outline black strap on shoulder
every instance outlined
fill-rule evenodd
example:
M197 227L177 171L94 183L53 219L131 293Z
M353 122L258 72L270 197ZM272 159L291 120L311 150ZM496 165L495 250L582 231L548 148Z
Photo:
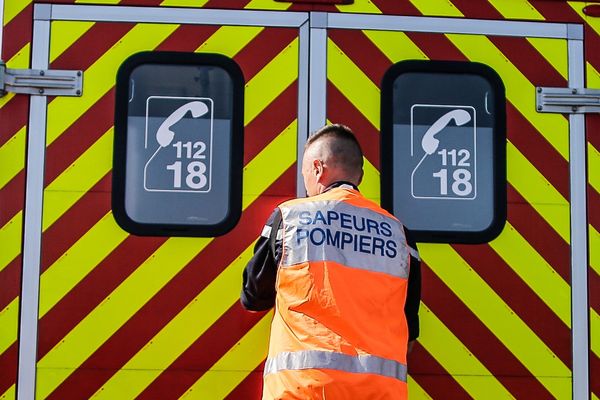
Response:
M270 246L272 253L273 257L275 257L276 253L275 248L276 250L276 244L277 236L281 223L282 219L282 215L280 210L277 210L279 211L275 213L275 216L271 226L271 230L269 240Z

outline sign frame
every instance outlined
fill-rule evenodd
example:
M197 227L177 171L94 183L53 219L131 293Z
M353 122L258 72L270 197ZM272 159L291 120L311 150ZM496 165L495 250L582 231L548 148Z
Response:
M381 126L380 145L381 169L380 174L382 207L393 214L394 208L394 145L393 119L394 103L394 82L401 75L407 73L438 73L462 75L466 74L479 76L486 80L494 89L493 93L494 107L494 122L492 127L493 163L493 218L485 229L477 231L428 230L410 229L417 242L444 243L456 243L475 244L486 243L497 237L503 229L506 221L507 200L506 157L506 105L505 88L499 75L490 67L481 63L471 62L424 60L407 60L396 63L389 68L384 75L381 86Z
M145 51L133 55L126 59L118 70L115 97L115 112L112 193L111 198L113 214L119 226L128 232L141 236L213 237L223 235L235 227L241 216L242 208L244 125L244 87L245 83L242 71L235 61L221 54L205 53L190 53L163 51ZM129 87L129 80L132 73L136 68L143 65L171 65L175 66L198 65L222 68L231 78L233 87L232 102L231 134L229 166L230 174L229 184L228 213L224 219L215 224L142 223L131 218L127 213L125 205L126 182L127 142Z

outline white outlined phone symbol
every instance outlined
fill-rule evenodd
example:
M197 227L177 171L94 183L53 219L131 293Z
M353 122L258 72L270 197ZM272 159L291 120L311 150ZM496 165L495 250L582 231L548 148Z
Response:
M476 174L476 111L472 106L454 105L414 104L411 108L411 156L412 160L411 183L411 194L413 198L424 199L440 199L473 200L477 197ZM422 116L431 114L440 116L432 123Z
M212 175L212 158L214 117L213 113L214 103L211 98L159 96L149 96L146 101L146 115L144 147L151 152L144 166L144 190L150 192L172 192L205 193L211 191ZM167 117L152 117L150 110L155 107L173 109Z

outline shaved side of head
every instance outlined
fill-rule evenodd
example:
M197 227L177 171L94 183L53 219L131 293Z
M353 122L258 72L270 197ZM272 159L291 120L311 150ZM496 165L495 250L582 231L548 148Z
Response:
M340 171L340 178L358 183L362 177L363 171L363 154L359 143L349 127L339 124L332 124L322 128L311 136L308 140L305 146L305 153L310 156L322 160L333 168Z

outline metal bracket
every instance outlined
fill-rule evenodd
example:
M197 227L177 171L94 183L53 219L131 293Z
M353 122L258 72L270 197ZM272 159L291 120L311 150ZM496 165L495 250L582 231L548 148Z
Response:
M600 113L600 89L574 88L562 88L536 87L536 108L538 112L551 113L564 113L568 114L593 113Z
M9 92L21 94L27 94L51 96L81 96L83 89L83 72L70 70L48 70L26 69L13 69L7 68L4 62L0 61L0 98Z

